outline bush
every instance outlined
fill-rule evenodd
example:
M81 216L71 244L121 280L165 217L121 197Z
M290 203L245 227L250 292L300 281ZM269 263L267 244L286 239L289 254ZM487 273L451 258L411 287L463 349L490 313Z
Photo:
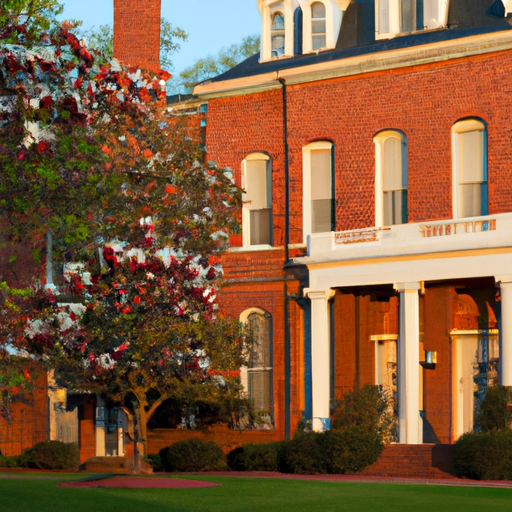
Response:
M474 479L495 480L512 480L512 430L508 429L503 430L494 430L486 432L472 433L465 434L458 439L455 445L454 464L456 476Z
M6 456L0 455L0 467L7 468L11 468L28 467L20 465L20 457L18 456Z
M235 471L279 471L279 451L280 443L268 443L256 444L248 443L233 450L228 454L227 459L229 468Z
M325 460L321 438L326 435L322 433L309 432L311 433L297 433L293 439L289 441L281 443L279 450L279 471L284 473L307 474L326 473Z
M24 455L27 460L28 467L51 470L57 470L76 469L79 465L79 450L77 445L73 443L65 443L58 441L47 441L38 443L33 447L26 451Z
M145 458L147 463L151 465L153 469L154 472L160 472L164 470L163 468L161 459L159 454L148 454Z
M342 430L348 427L357 426L364 430L373 434L384 443L389 441L394 437L397 424L396 418L393 414L393 400L389 395L378 386L366 384L360 389L355 391L348 391L341 399L336 409L332 424L332 429L337 430Z
M324 462L323 464L327 473L336 474L353 474L376 462L382 451L384 446L380 439L374 433L359 426L349 426L341 430L333 430L325 432L320 438L321 451Z
M477 423L482 432L505 429L510 427L512 420L512 412L508 410L508 404L512 402L512 388L498 385L488 388L480 406L477 416Z
M181 471L190 472L223 470L227 469L227 462L226 457L218 445L212 441L206 442L196 439L189 439L191 440L177 442L167 447L160 450L159 454L164 471L168 472Z

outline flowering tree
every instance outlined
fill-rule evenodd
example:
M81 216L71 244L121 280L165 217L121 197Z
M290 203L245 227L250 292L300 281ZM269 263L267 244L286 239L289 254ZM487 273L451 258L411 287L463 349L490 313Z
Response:
M26 361L12 356L8 358L4 357L0 359L0 418L10 423L11 421L11 404L15 402L26 400L28 395L33 388L33 384L32 371L26 366Z
M164 399L181 397L182 403L196 399L236 402L240 389L236 371L241 362L239 326L217 314L215 297L220 270L210 263L238 222L232 212L240 203L241 193L228 171L204 164L195 133L167 113L149 77L143 72L129 72L116 61L101 67L68 25L58 26L44 13L58 2L11 0L0 14L0 113L0 209L0 242L9 247L26 248L42 266L73 261L89 262L84 275L73 271L55 292L37 283L16 289L4 282L0 288L0 346L9 346L61 371L68 384L102 392L123 401L132 396L143 439L147 420ZM122 245L124 257L111 247Z
M47 293L35 293L28 301L26 296L13 297L13 301L21 314L10 316L11 344L43 362L50 361L52 366L60 369L60 375L71 388L93 390L123 404L126 410L134 413L139 427L138 438L146 439L146 424L163 400L172 399L181 404L183 417L193 423L197 402L213 404L218 420L235 424L241 411L247 411L247 405L241 397L239 369L243 362L243 333L238 322L220 316L217 311L217 280L219 268L200 256L155 250L151 236L143 240L144 247L136 249L128 245L120 255L112 246L105 247L97 260L90 260L80 273L75 269L68 277L66 295L68 301L75 299L75 303L56 303L59 298Z
M234 224L232 209L240 201L240 192L223 170L201 164L202 155L192 133L175 118L168 117L161 103L154 101L159 94L149 76L142 72L130 73L113 60L110 66L97 66L92 55L73 34L69 26L51 26L38 37L27 32L25 24L15 26L16 17L12 17L9 30L0 31L10 36L0 42L0 166L3 170L0 180L0 205L3 215L0 233L7 241L31 247L38 258L44 257L47 235L52 235L54 257L58 259L71 252L78 253L100 239L106 240L114 236L129 241L136 236L140 218L152 216L162 245L172 244L185 250L206 253L219 249L226 239L220 236Z

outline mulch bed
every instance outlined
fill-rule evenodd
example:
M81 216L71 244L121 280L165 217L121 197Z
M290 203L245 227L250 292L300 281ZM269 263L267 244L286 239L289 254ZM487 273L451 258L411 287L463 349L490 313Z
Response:
M117 476L117 477L77 482L68 482L59 484L59 487L74 487L129 488L143 489L144 488L164 488L168 489L201 488L218 486L221 484L203 481L174 478L137 477L134 476Z

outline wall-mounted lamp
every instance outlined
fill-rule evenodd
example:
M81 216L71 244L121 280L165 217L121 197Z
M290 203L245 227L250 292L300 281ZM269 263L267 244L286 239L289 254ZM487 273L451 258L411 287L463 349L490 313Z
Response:
M425 359L424 361L420 361L420 365L425 369L434 369L436 368L437 358L437 352L435 351L425 351Z

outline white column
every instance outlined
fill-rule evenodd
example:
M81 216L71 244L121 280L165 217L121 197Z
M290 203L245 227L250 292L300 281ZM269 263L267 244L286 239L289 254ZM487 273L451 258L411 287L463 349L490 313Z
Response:
M512 386L512 276L500 276L495 279L499 282L501 299L501 313L500 338L500 364L499 381L501 385L508 386Z
M312 374L312 427L314 431L323 431L330 428L330 329L329 306L328 301L334 294L334 290L316 291L310 291L306 288L305 293L311 300L311 344Z
M398 386L399 408L399 442L403 444L419 444L423 443L422 426L419 409L420 405L419 396L420 385L419 356L419 292L420 286L418 282L411 283L395 283L394 288L400 292L400 325L398 347Z

